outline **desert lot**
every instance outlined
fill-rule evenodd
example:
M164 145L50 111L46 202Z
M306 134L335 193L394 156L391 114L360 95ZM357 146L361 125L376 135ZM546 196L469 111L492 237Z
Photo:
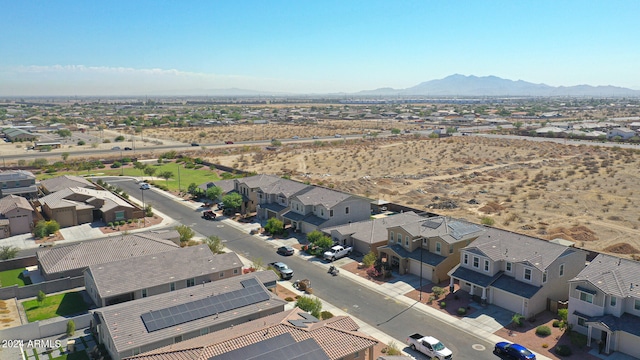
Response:
M293 179L326 186L375 199L382 199L445 215L466 219L477 223L494 221L493 226L545 239L563 238L575 241L579 247L631 256L640 253L640 240L638 233L640 218L635 205L640 199L639 152L635 150L584 145L578 146L520 140L507 140L470 136L435 139L406 136L397 138L343 141L321 144L289 144L276 151L253 148L240 151L210 152L211 161L244 170L281 175L288 174Z

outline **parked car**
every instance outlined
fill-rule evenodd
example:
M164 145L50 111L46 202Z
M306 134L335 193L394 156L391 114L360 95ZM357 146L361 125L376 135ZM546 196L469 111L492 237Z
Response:
M216 214L216 213L210 210L209 210L202 212L202 218L206 219L207 220L215 220L217 215Z
M200 144L196 142L194 142L190 144L192 145L190 146L200 146Z
M150 185L147 183L143 183L140 185L140 189L143 190L148 190L150 189Z
M225 141L225 144L234 144L234 142L232 141Z
M312 139L319 139L319 137L317 136L313 136Z
M452 359L452 351L445 346L437 339L431 336L424 336L418 333L416 333L407 338L407 343L412 350L421 352L431 359L448 360Z
M111 150L121 150L121 148L117 146L113 146Z
M510 358L518 360L535 360L536 358L535 354L534 354L524 346L514 343L504 342L500 342L495 345L494 354L499 355L499 356L504 355Z
M343 137L339 134L335 134L334 137L336 138L340 138Z
M299 139L299 136L293 136L292 139Z
M267 264L271 267L279 274L282 279L291 279L293 275L293 270L292 270L285 264L281 262L274 262Z
M326 260L333 261L342 257L347 256L352 252L352 247L344 247L340 245L335 245L324 253L324 259Z
M282 246L277 249L277 253L281 255L289 256L294 254L295 252L294 248L289 246Z
M133 149L130 147L125 147L124 150L126 151L130 151Z

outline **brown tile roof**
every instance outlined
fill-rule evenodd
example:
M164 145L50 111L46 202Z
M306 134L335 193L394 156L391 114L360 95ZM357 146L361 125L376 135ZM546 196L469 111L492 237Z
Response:
M8 195L0 199L0 215L8 212L12 210L17 208L22 209L33 211L33 209L29 202L25 198L18 196L12 195Z
M177 360L190 359L203 360L271 338L284 334L289 334L298 342L313 338L330 359L338 359L366 349L377 344L377 340L358 331L358 325L349 316L339 316L302 327L293 324L288 320L304 320L303 311L295 307L294 309L262 318L219 331L148 352L128 359L145 360ZM197 352L199 357L193 357Z
M48 193L52 193L66 188L73 187L81 187L95 189L97 186L84 178L78 176L70 175L65 175L57 177L40 181L40 186L45 189Z

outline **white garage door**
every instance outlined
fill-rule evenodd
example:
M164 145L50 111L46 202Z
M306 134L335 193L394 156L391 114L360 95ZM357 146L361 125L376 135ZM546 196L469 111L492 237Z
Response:
M415 261L417 260L410 259L409 262L409 273L419 276L420 276L420 261ZM428 265L423 265L422 274L423 279L430 281L432 280L432 269L433 268Z
M495 305L511 311L514 313L518 313L522 314L522 309L523 299L515 295L496 288L491 288L492 292L491 302Z
M618 346L617 350L621 352L635 357L640 359L640 337L638 337L629 333L623 332L616 332L618 342Z

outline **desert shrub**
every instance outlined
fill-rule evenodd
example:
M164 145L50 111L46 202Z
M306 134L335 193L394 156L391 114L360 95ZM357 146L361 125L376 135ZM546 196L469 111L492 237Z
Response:
M560 356L570 356L572 353L571 349L569 346L565 345L558 345L555 349L556 354L557 354Z
M551 330L548 326L544 325L542 326L538 326L536 329L536 335L544 337L551 335Z
M550 346L546 343L544 343L543 342L542 347L546 349L547 348Z
M284 300L288 302L294 301L294 298L290 297L286 297Z
M374 252L370 251L369 253L364 256L362 262L365 267L369 267L373 265L375 262L377 258Z
M519 326L523 326L524 316L518 313L517 313L513 315L511 320L514 325L521 327Z
M109 222L107 225L110 227L113 227L114 226L113 222Z
M77 145L80 146L87 144L86 143L85 141L81 140L77 142Z
M126 222L125 220L121 220L119 223L119 225L123 226L124 224L125 226Z
M562 321L560 320L554 320L552 324L553 327L557 328L561 327L562 323Z
M402 354L401 351L396 343L392 341L392 342L388 345L386 353L391 356L396 355L400 355Z
M335 316L329 311L322 311L321 313L321 317L323 320L331 318Z
M436 299L440 298L445 292L445 289L441 287L435 286L433 286L432 289L433 294L435 295Z
M366 270L367 275L371 278L377 278L381 276L381 273L374 265Z
M439 306L442 308L446 308L446 303L447 302L443 301L441 302L440 302Z
M463 307L461 307L457 309L457 314L461 316L466 315L467 311L467 309Z
M303 296L298 299L296 303L296 307L308 312L316 318L320 318L322 308L322 304L319 298L314 298Z
M491 226L495 224L495 220L493 218L486 216L484 217L482 217L481 222L483 225Z
M566 322L568 318L568 309L559 309L557 313L558 314L558 318L563 321Z

